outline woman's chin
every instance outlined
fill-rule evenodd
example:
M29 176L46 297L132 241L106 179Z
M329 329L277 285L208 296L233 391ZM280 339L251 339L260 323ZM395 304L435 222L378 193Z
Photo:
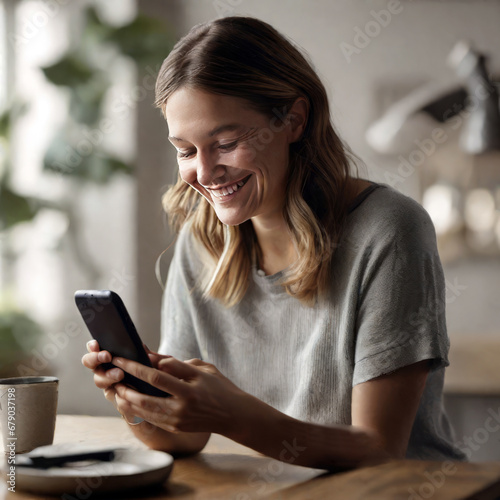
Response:
M224 224L230 226L236 226L241 224L247 220L247 217L246 219L236 214L232 215L225 213L219 213L216 209L216 213L219 220Z

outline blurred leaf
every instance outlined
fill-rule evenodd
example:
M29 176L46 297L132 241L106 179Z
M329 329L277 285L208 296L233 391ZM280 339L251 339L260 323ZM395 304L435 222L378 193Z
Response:
M0 137L4 137L8 139L10 131L11 119L10 111L8 110L7 110L2 114L0 116Z
M36 209L31 204L28 198L15 193L3 183L0 186L0 230L5 230L21 222L25 222L31 220L36 213Z
M173 47L173 41L167 28L161 21L139 14L132 22L127 25L118 28L112 31L107 39L117 45L122 53L132 58L137 62L144 65L161 63Z
M133 167L129 164L125 163L119 159L115 157L108 157L109 166L110 170L114 173L123 173L129 175L133 174Z
M9 140L10 132L13 123L17 118L21 116L27 111L28 107L26 103L16 101L0 115L0 137L3 137Z
M71 87L87 83L96 74L93 68L75 54L69 54L53 65L41 68L47 79L55 85Z
M100 184L105 184L117 173L124 173L129 174L132 170L130 166L115 158L101 152L100 152L83 159L81 165L75 170L74 174L83 180L90 181Z
M93 79L87 84L78 86L73 88L71 93L70 108L70 115L78 122L90 125L96 123L100 116L101 112L101 104L108 88L109 84L101 79Z
M87 154L80 154L81 148L77 149L60 135L53 140L48 150L44 159L44 170L70 176L86 181L102 184L109 182L113 175L120 173L131 174L132 170L131 166L95 147L81 152ZM87 139L87 145L92 144Z
M0 311L0 369L24 358L37 344L39 338L42 333L40 326L27 315L18 311Z
M92 43L97 43L101 42L106 39L114 28L107 24L102 22L95 8L92 6L85 11L86 22L84 32L82 38L88 40Z

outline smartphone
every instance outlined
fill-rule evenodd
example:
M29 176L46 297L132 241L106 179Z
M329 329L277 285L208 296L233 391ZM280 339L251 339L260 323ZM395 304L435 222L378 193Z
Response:
M92 337L98 341L100 349L109 351L112 355L126 358L140 363L151 368L151 363L135 327L119 295L109 290L77 290L75 294L75 301L84 321L88 328ZM130 374L124 372L125 376L122 382L140 392L152 396L169 397L169 394ZM113 363L103 363L102 367L106 370L114 367Z

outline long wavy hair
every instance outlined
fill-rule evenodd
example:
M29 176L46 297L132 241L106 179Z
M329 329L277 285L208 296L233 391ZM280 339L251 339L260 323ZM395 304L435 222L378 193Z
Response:
M339 241L351 198L349 178L355 156L339 137L332 126L327 96L324 86L306 58L292 43L265 22L249 17L226 17L193 27L175 46L163 63L156 82L156 104L164 113L168 99L178 89L187 86L217 94L245 99L254 109L275 120L283 120L299 96L307 100L309 110L305 130L300 140L290 145L290 162L283 215L299 258L285 272L281 284L289 294L309 305L314 305L327 290L331 277L332 260ZM178 232L186 222L190 222L191 230L205 251L206 274L201 286L206 297L216 298L229 307L239 302L247 291L252 265L260 259L260 251L251 219L237 226L228 226L222 223L207 200L178 176L177 183L169 188L161 200L173 228Z

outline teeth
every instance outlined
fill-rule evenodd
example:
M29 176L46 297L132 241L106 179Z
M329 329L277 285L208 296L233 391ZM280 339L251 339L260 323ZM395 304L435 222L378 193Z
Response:
M212 193L220 199L221 199L229 194L233 194L235 192L241 187L244 185L244 181L240 181L240 182L234 184L230 186L228 186L219 190L212 190Z

